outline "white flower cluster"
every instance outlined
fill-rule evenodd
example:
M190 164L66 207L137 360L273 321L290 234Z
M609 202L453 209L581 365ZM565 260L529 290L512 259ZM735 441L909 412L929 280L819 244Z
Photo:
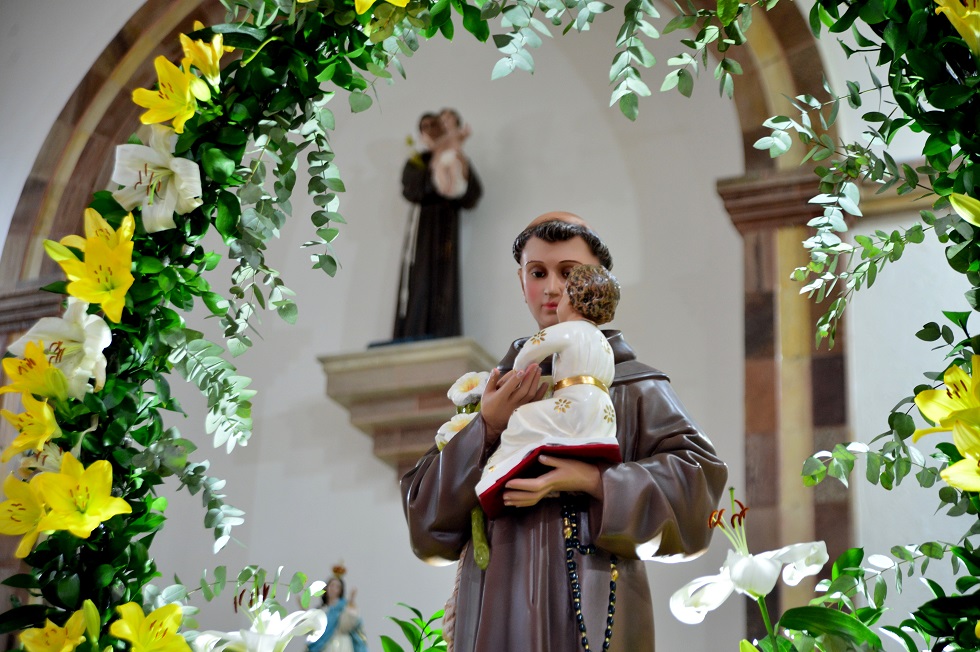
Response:
M470 406L477 406L480 402L488 380L490 376L490 372L468 372L459 378L448 390L447 396L458 409ZM478 410L467 412L461 412L457 414L439 428L435 437L436 446L441 451L451 439L476 417Z

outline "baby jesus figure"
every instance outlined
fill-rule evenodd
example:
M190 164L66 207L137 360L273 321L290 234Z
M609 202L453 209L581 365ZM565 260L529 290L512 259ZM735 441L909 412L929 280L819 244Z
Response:
M462 125L460 115L453 109L443 109L438 117L442 127L442 135L432 141L429 145L432 156L430 165L433 183L438 194L449 199L457 199L465 195L468 185L468 176L467 161L462 151L463 143L471 133L470 125Z
M571 270L557 308L559 323L540 331L525 342L514 363L514 369L522 369L553 355L552 369L554 394L550 397L526 404L515 410L500 438L498 448L488 459L476 489L482 508L490 518L495 518L504 508L502 496L506 483L513 478L540 474L542 465L536 461L540 454L592 461L622 462L621 453L616 433L616 417L608 389L614 377L615 365L613 351L598 326L612 320L620 297L619 282L603 267L598 265L579 265Z

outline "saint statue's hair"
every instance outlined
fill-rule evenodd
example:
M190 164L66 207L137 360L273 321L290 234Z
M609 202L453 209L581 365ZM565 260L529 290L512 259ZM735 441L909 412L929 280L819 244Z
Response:
M558 220L551 220L528 227L515 239L513 246L513 254L516 261L520 264L523 251L529 239L535 237L550 243L566 241L578 236L584 240L601 264L608 270L612 269L612 257L608 249L595 232L583 226Z
M598 325L607 323L613 319L620 297L620 287L618 281L605 267L597 265L578 265L571 270L566 281L566 291L568 295L571 307L582 316Z
M427 112L421 115L418 122L418 128L421 133L422 130L422 126L425 121L438 119L438 114L430 112Z

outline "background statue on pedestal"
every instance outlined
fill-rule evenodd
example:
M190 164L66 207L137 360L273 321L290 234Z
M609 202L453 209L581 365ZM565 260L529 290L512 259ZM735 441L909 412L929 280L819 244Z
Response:
M461 148L470 131L453 109L445 109L438 113L425 113L419 121L420 139L426 150L408 160L404 168L402 180L404 197L415 205L405 239L393 336L395 340L459 336L462 332L460 310L460 274L458 256L460 210L474 208L482 195L482 187L475 171Z
M368 652L367 644L362 621L355 604L356 588L352 589L348 597L343 576L346 571L343 565L336 565L333 570L333 574L327 581L324 591L322 608L327 616L327 625L322 635L315 641L307 643L307 652Z

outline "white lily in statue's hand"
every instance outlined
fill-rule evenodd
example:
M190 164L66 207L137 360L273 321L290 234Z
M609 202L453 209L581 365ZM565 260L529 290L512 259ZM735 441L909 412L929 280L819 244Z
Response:
M297 636L306 635L308 641L313 641L321 636L327 625L326 613L318 609L311 609L306 611L294 612L283 618L279 613L262 610L249 615L252 620L251 628L232 632L204 631L194 639L192 646L195 652L221 652L227 650L231 652L283 652L290 640Z
M448 444L450 440L476 417L478 413L467 413L457 414L439 428L435 437L435 441L437 446L440 451Z
M448 398L458 407L479 403L482 399L483 393L490 375L490 372L468 372L459 378L451 387L447 393Z
M151 125L150 146L130 144L117 146L115 164L111 179L123 187L113 193L113 197L128 211L140 205L144 227L147 232L156 232L176 227L173 215L189 213L202 204L202 187L199 166L192 160L172 156L178 138L173 129L159 124Z
M107 362L103 352L111 341L111 332L103 317L86 313L90 304L70 296L67 309L63 316L42 318L23 336L12 344L8 350L15 356L22 357L28 342L41 342L44 353L52 365L63 372L68 384L68 395L80 401L90 389L89 380L95 379L95 390L100 390L105 383Z
M744 525L744 518L748 508L732 497L734 513L736 503L741 510L731 517L730 524L723 519L724 510L714 511L709 522L710 527L720 529L732 543L733 549L729 551L726 559L718 575L701 577L690 582L672 595L669 605L673 615L682 622L690 624L701 623L708 612L721 606L734 591L758 601L768 595L774 588L782 570L784 583L796 586L803 578L817 574L829 559L824 542L820 541L793 545L757 554L749 554Z

